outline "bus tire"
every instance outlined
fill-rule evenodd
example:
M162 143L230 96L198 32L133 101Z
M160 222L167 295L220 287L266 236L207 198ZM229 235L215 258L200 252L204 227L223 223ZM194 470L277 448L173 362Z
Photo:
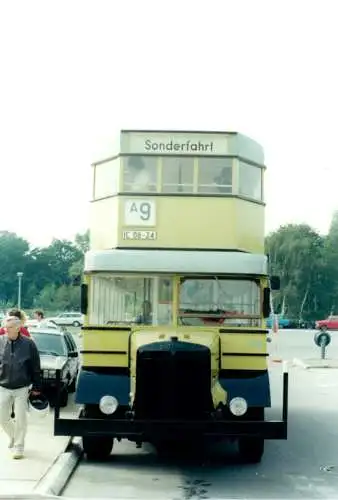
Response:
M82 441L83 450L88 460L95 460L93 461L102 460L108 460L111 454L114 442L114 438L106 437L83 436Z
M264 438L254 437L250 437L246 438L240 438L238 441L238 446L240 458L243 462L252 464L260 462L263 456L265 443ZM248 414L244 418L245 420L260 421L265 421L265 409L262 407L254 407L249 409Z
M238 444L240 457L243 462L252 464L261 462L264 452L264 445L265 443L263 438L240 438Z

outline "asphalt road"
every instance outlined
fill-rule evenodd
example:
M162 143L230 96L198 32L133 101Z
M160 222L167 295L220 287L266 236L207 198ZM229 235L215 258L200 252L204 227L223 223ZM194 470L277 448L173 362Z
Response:
M124 442L116 444L110 462L98 464L82 461L64 492L64 497L99 498L196 500L209 499L258 499L267 498L282 499L315 498L328 499L338 498L338 430L337 407L338 378L337 370L331 369L305 370L290 366L289 435L287 441L267 441L264 457L260 465L243 465L237 462L232 449L224 445L211 448L200 458L166 461L160 460L152 448L147 446L138 451L132 443ZM313 345L313 332L294 330L280 332L278 343L270 344L271 351L285 359L319 357L319 349ZM273 397L273 407L270 411L270 417L277 417L281 409L281 364L271 363L271 381ZM338 357L338 341L333 333L332 344L329 348L328 357Z

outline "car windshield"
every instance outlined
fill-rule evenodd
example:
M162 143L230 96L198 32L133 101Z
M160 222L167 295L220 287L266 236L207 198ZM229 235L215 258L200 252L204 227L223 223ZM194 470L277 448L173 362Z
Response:
M33 332L32 336L36 344L40 354L48 354L56 356L66 356L66 347L62 336L51 333Z

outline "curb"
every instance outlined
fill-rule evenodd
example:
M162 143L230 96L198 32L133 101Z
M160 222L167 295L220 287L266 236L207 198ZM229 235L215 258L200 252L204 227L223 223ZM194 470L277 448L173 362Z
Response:
M60 500L60 496L47 495L31 493L27 493L29 494L9 494L1 495L0 493L0 499L3 500L51 500L55 499L56 500ZM76 498L72 500L77 500Z
M56 498L61 494L82 457L83 451L80 445L80 439L74 439L69 442L64 452L60 454L34 488L32 498ZM16 496L15 498L22 498Z
M333 360L327 359L329 360L307 360L309 361L298 359L300 358L294 358L293 362L293 366L297 366L304 369L319 369L323 368L330 369L338 369L338 359Z

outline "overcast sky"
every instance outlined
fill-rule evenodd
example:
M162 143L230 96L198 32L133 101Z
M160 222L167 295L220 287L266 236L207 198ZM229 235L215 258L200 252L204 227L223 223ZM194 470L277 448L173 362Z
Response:
M215 130L234 130L248 135L265 146L267 170L266 180L267 232L286 222L307 222L323 233L327 231L333 209L338 209L337 131L338 101L337 51L338 43L338 3L333 0L309 1L236 0L206 1L84 1L66 0L20 1L0 2L1 77L0 82L0 152L1 172L0 229L15 231L34 244L48 244L52 237L67 238L87 228L91 175L90 163L99 141L111 139L119 128L151 128Z

